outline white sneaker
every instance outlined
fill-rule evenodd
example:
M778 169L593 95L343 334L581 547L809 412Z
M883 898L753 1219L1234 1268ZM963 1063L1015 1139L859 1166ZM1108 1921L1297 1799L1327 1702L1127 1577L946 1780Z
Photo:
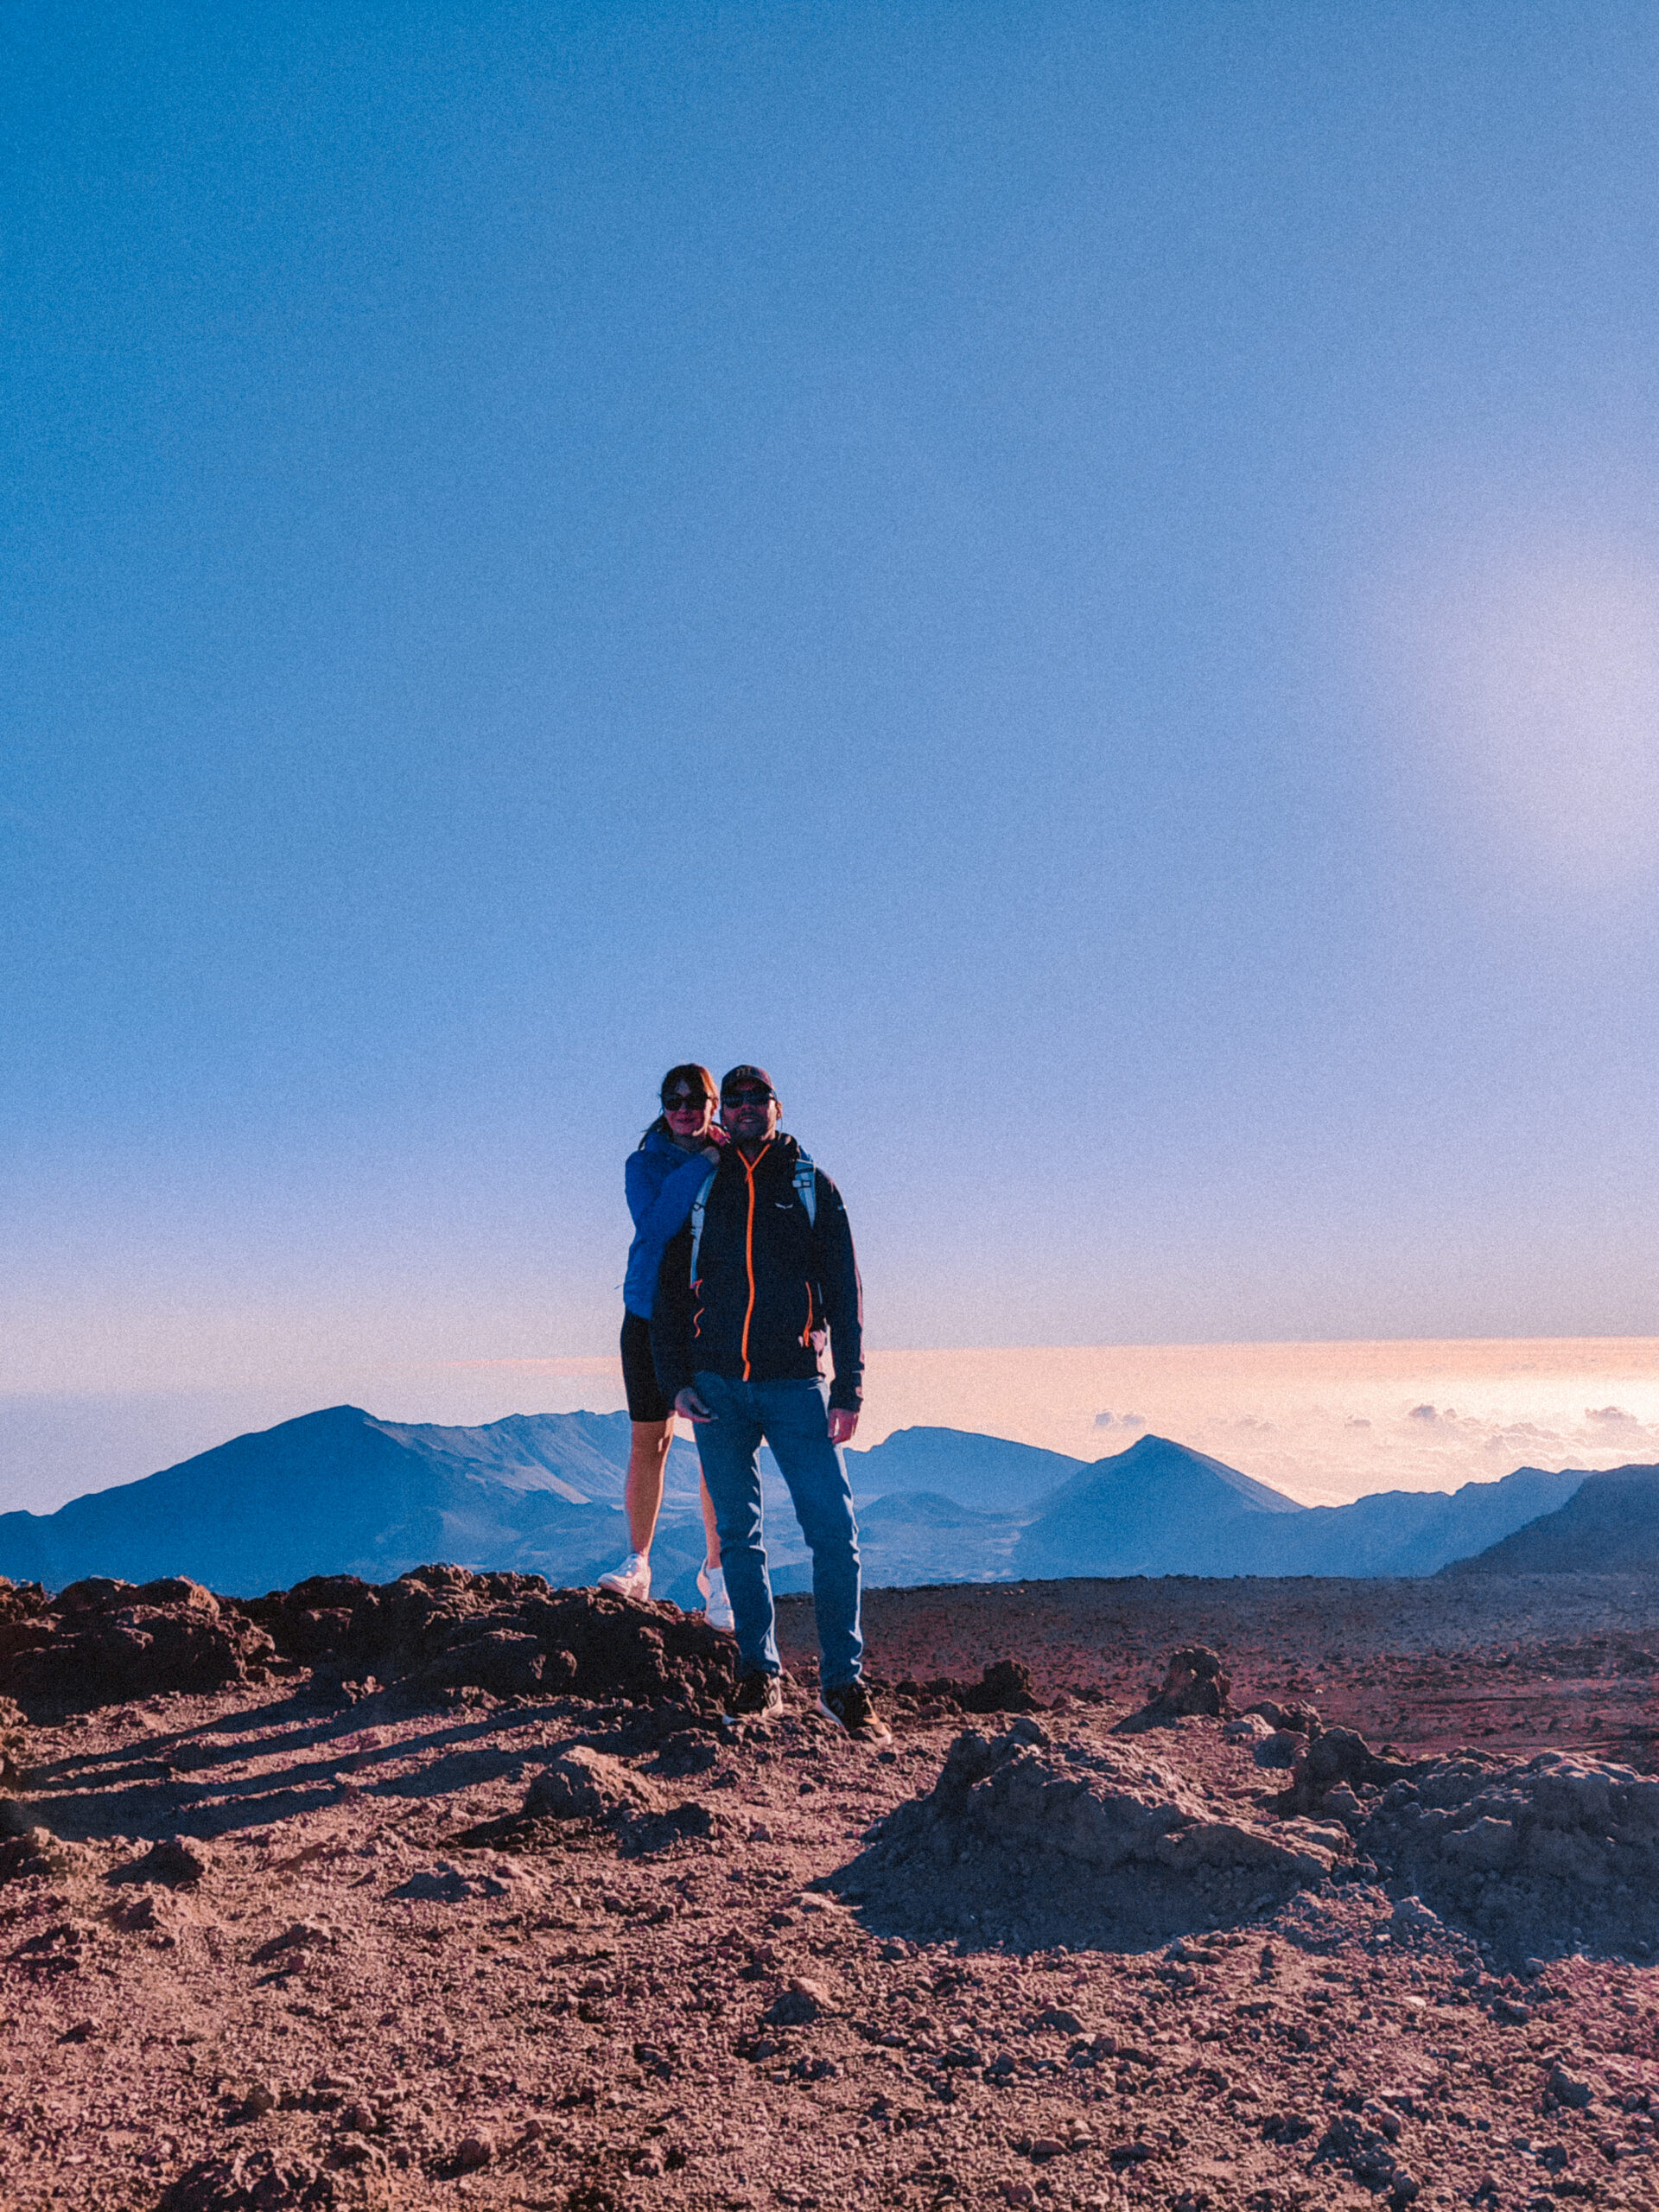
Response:
M734 1634L735 1623L722 1569L716 1567L711 1569L705 1560L697 1574L697 1586L704 1601L705 1619L712 1629Z
M631 1552L618 1568L601 1576L598 1581L599 1587L633 1599L646 1601L650 1599L652 1578L650 1560L647 1554Z

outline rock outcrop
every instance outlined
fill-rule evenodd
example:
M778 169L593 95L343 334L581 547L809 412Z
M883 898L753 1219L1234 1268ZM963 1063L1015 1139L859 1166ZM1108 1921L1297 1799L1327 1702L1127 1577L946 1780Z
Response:
M1329 1810L1332 1796L1345 1791L1346 1799L1335 1808L1344 1815L1362 1803L1358 1791L1383 1789L1406 1777L1408 1766L1380 1758L1357 1731L1335 1728L1297 1741L1290 1785L1281 1809L1303 1815Z
M321 1578L245 1604L245 1611L270 1633L282 1655L344 1681L373 1679L427 1693L474 1686L499 1696L554 1696L675 1701L702 1710L718 1703L734 1678L734 1645L702 1620L666 1604L643 1605L598 1590L550 1589L540 1575L473 1573L450 1565L418 1567L388 1585L371 1586L350 1577Z
M0 1592L0 1690L29 1713L83 1709L113 1701L176 1692L209 1694L264 1680L277 1652L270 1637L237 1606L184 1578L168 1578L140 1586L96 1578L70 1585L50 1600L32 1586L6 1586Z
M523 1810L528 1820L581 1821L609 1828L624 1856L633 1857L670 1847L690 1837L711 1837L719 1825L708 1806L695 1798L677 1802L657 1782L646 1779L620 1758L579 1744L561 1752L531 1781ZM658 1759L659 1773L685 1772L679 1758Z
M656 1789L620 1760L583 1745L575 1745L557 1755L531 1783L524 1807L527 1816L607 1821L621 1815L658 1810L661 1800Z
M899 1697L912 1705L933 1705L976 1713L1036 1712L1043 1709L1043 1700L1037 1695L1029 1667L1024 1662L1009 1657L986 1663L977 1684L941 1675L924 1682L906 1679L894 1686Z
M0 1585L0 1692L31 1714L77 1710L165 1694L208 1694L310 1669L317 1695L347 1702L370 1688L396 1684L418 1698L474 1688L500 1698L560 1696L674 1702L703 1711L719 1705L733 1677L733 1645L696 1618L667 1605L641 1605L597 1590L552 1590L539 1575L478 1573L442 1564L421 1568L378 1586L346 1576L319 1578L255 1600L229 1600L178 1577L137 1586L99 1579L71 1585L53 1599L34 1586Z
M1512 1960L1574 1947L1650 1954L1659 1943L1659 1781L1627 1767L1546 1751L1522 1765L1504 1768L1470 1753L1424 1764L1384 1790L1357 1840L1396 1890L1410 1890L1440 1916L1474 1928Z
M1204 1647L1189 1647L1173 1653L1160 1691L1147 1704L1117 1724L1115 1733L1131 1734L1158 1727L1172 1726L1185 1717L1225 1717L1231 1682L1217 1654Z
M836 1885L895 1929L949 1930L1025 1940L1138 1942L1239 1916L1326 1874L1348 1847L1343 1829L1294 1821L1268 1827L1246 1820L1220 1819L1172 1768L1124 1748L1057 1734L1024 1717L994 1738L972 1732L957 1737L933 1790L893 1811Z

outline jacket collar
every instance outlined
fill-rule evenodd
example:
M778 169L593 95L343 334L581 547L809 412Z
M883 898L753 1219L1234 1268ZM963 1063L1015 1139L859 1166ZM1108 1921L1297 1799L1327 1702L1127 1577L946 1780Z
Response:
M670 1132L652 1127L647 1133L639 1149L650 1153L674 1154L682 1160L689 1160L696 1156L694 1153L684 1152L677 1145Z
M799 1156L801 1148L795 1139L779 1128L769 1142L760 1162L760 1172L764 1175L773 1172L779 1163L785 1163L792 1174L794 1162ZM726 1147L722 1153L721 1166L732 1164L734 1173L741 1172L743 1163L734 1144Z

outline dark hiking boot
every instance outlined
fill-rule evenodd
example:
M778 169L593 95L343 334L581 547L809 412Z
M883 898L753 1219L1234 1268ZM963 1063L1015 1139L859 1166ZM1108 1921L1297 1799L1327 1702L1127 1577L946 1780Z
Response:
M742 1675L727 1707L728 1715L734 1719L769 1718L782 1712L784 1700L779 1675L758 1669Z
M864 1742L886 1743L891 1741L891 1731L878 1715L869 1693L861 1680L825 1690L817 1700L817 1711L853 1737Z

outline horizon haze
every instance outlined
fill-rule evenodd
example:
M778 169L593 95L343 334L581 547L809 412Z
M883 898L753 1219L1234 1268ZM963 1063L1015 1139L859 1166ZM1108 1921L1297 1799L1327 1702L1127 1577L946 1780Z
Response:
M1498 1478L1523 1465L1598 1469L1659 1459L1659 1339L873 1351L857 1445L866 1451L903 1427L938 1427L1007 1438L1092 1462L1154 1431L1217 1458L1307 1505L1341 1503L1379 1490L1444 1490ZM385 1421L475 1425L523 1413L617 1410L623 1403L618 1363L598 1357L321 1370L232 1389L76 1395L0 1395L0 1510L51 1511L70 1497L149 1474L240 1434L335 1403L359 1403Z

